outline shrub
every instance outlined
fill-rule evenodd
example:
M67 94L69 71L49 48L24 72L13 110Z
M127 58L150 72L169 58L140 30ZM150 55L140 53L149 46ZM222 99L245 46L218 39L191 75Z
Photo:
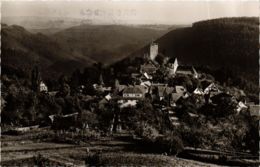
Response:
M173 153L173 155L177 155L181 152L182 152L184 148L182 140L177 136L176 137L173 133L165 136L161 136L157 138L154 144L156 145L157 149L172 155Z
M159 132L155 128L148 124L139 124L135 130L135 133L140 136L144 138L145 140L154 141L155 141L155 139L159 136Z

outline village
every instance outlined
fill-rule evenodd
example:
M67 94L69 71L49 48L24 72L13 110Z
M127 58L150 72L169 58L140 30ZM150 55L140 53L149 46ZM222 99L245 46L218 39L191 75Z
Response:
M243 156L252 157L250 153L256 149L249 150L248 142L246 137L248 129L239 123L244 118L252 120L259 120L259 105L252 103L243 90L235 87L229 87L221 84L210 75L204 72L197 70L192 66L187 66L178 61L177 57L171 58L167 57L160 53L158 44L151 42L149 52L144 54L140 65L125 67L127 72L121 71L117 73L116 77L107 84L104 78L106 74L100 72L95 81L90 84L73 84L64 78L60 79L60 86L59 90L50 90L41 77L37 67L32 70L31 88L34 93L32 97L33 111L35 112L28 118L36 117L26 123L27 126L15 122L11 122L11 126L4 126L2 134L7 135L25 135L41 129L50 129L44 132L48 137L53 136L51 141L66 143L71 143L79 145L93 139L98 141L100 137L104 136L109 137L114 136L129 135L144 142L145 150L151 146L158 148L155 152L172 155L179 155L186 158L195 157L188 152L194 152L197 148L209 150L212 155L212 151L227 150L233 150L232 154L225 152L225 155L234 156L234 151L237 157ZM47 111L38 120L37 115L37 99L43 99L46 98L56 102L49 102L45 105L55 106L58 103L59 112ZM236 138L232 137L244 132L244 134ZM3 101L1 107L7 105ZM236 150L237 146L242 152ZM234 140L239 140L234 145Z
M212 104L222 98L229 98L236 106L236 110L237 114L244 110L248 111L252 117L258 117L259 105L257 105L252 102L248 101L246 95L243 90L235 88L229 89L217 83L212 76L208 77L207 75L198 73L194 67L190 66L179 65L177 58L164 57L161 53L158 52L159 46L155 43L150 44L150 53L144 55L145 62L135 72L131 73L130 78L132 82L128 84L120 84L120 80L116 79L113 87L104 85L102 74L99 75L99 83L93 84L93 89L99 92L102 92L103 96L99 97L97 108L101 110L109 103L113 102L117 104L117 107L121 109L134 107L139 103L145 99L150 99L155 107L163 112L168 114L168 118L172 124L172 126L178 126L179 124L178 118L174 110L178 107L178 100L184 100L190 97L195 98L195 103L201 104L205 103ZM188 90L184 82L177 82L183 77L188 77L200 83ZM48 88L42 80L39 85L40 92L49 94L49 95L53 96L57 95L57 91L48 92ZM120 117L114 115L110 127L111 133L115 122L117 122L117 131L121 131ZM79 85L77 91L78 94L84 94L86 85ZM63 115L65 118L78 115L78 113L71 113L68 115ZM190 113L186 113L191 117L200 117L195 113ZM162 72L164 76L160 76L160 81L157 75L158 70ZM54 122L55 115L48 115L52 122ZM176 83L169 83L169 80L176 80Z

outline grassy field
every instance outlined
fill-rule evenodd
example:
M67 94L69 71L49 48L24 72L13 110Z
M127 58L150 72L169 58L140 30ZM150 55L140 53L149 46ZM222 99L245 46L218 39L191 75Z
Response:
M102 165L117 166L123 165L128 166L189 166L193 167L200 166L207 166L211 167L216 165L203 163L195 161L178 158L171 156L147 153L142 153L133 142L117 137L103 137L98 140L94 140L83 142L76 144L71 144L50 142L50 136L44 133L53 133L48 130L43 130L42 132L36 131L27 134L15 136L2 135L1 142L2 146L1 161L1 166L11 166L24 164L35 165L35 157L40 156L48 160L48 164L60 164L66 166L78 166L93 165L98 166ZM39 138L39 136L43 136L48 138Z

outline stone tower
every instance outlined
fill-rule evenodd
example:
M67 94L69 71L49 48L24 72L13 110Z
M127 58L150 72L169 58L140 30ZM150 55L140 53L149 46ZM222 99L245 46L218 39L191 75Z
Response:
M155 59L158 54L158 44L154 43L153 42L150 46L150 59L153 60Z

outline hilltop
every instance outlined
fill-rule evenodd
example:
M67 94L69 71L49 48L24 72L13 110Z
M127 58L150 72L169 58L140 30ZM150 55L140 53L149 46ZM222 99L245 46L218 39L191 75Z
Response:
M2 24L2 61L4 62L4 66L8 66L17 69L23 69L23 70L31 68L32 64L38 63L42 70L44 76L53 76L63 74L69 74L77 68L82 69L98 62L105 64L113 63L123 58L131 53L135 50L140 48L156 38L167 32L167 28L163 27L163 30L153 25L154 28L148 28L144 26L137 27L135 26L107 25L91 25L89 24L77 26L62 30L57 33L51 35L47 35L40 33L33 33L21 26Z
M254 17L250 18L224 18L202 21L194 23L191 27L182 28L170 31L155 41L160 46L159 51L166 56L175 58L176 57L184 64L188 64L196 66L205 66L215 69L227 69L237 73L237 74L245 72L250 75L255 79L258 77L258 62L259 42L258 38L259 30L258 28L259 24L258 18ZM132 57L143 57L144 53L148 52L149 44L141 49L132 54L127 58L116 64L125 63L125 64L130 63L134 58Z
M76 53L85 57L88 57L98 62L108 65L124 58L133 52L143 47L151 41L158 38L162 35L169 31L164 27L161 29L153 25L151 29L149 26L136 26L114 25L97 25L83 24L83 25L72 27L59 32L54 34L54 38L62 45Z
M159 46L160 55L172 58L178 58L180 64L192 66L199 70L212 75L221 83L242 88L248 93L250 97L256 101L258 101L258 94L259 90L258 85L258 80L259 66L258 62L259 56L259 38L258 40L259 32L259 20L255 17L248 18L224 18L202 21L194 23L191 27L185 27L170 31L155 41ZM145 54L149 53L149 44L141 49L136 51L124 59L116 63L112 67L121 71L127 70L126 66L139 66Z

